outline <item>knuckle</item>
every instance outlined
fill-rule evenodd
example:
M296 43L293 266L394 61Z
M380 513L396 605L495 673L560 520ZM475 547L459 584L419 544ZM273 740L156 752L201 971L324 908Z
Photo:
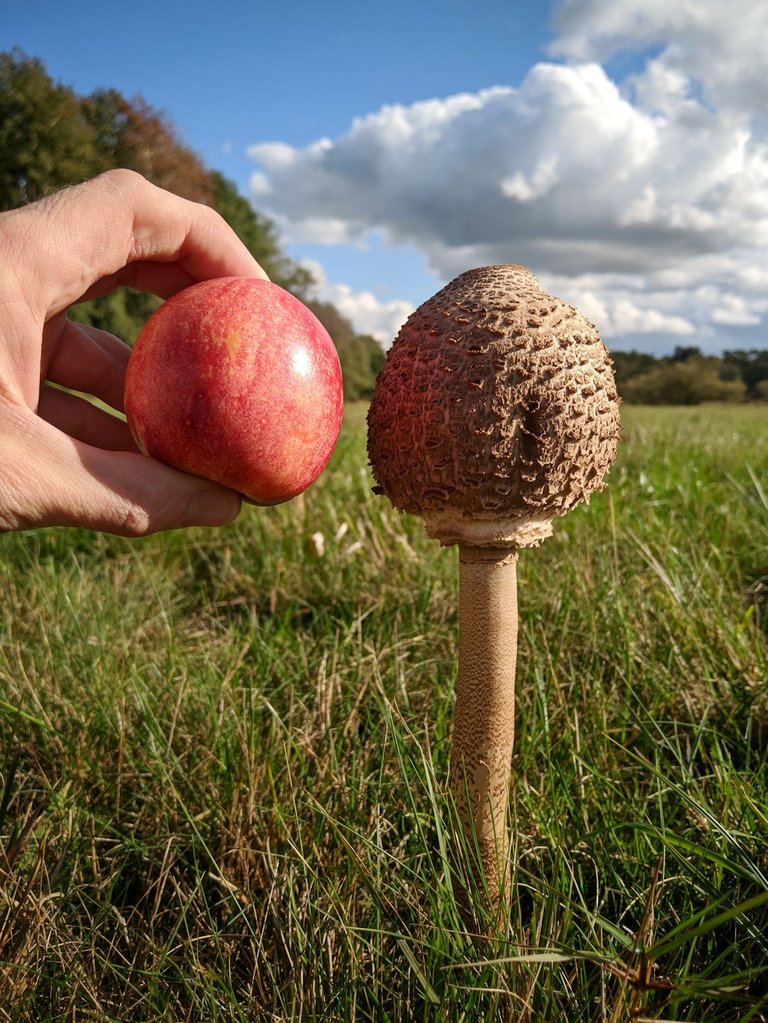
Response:
M146 508L135 502L128 501L121 507L118 520L115 525L115 532L119 535L131 538L138 538L153 532L151 517Z
M132 191L145 187L149 182L138 172L128 168L112 168L99 175L95 180L104 186L117 192Z

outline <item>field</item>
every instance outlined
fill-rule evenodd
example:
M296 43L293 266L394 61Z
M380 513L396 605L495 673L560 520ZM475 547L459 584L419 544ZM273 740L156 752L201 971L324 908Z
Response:
M0 537L0 1021L477 1021L768 1020L768 408L625 409L621 454L607 489L557 524L554 538L521 556L518 732L510 797L515 884L508 929L491 939L464 934L450 883L457 847L455 814L445 791L457 638L456 551L440 548L371 492L365 454L364 408L352 406L331 468L301 501L273 510L246 509L234 526L127 541L83 532L49 531Z

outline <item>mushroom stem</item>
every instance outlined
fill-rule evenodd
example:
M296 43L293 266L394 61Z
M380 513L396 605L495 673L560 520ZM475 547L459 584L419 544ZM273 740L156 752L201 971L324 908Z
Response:
M459 662L449 784L471 849L475 849L476 879L492 911L497 911L503 898L509 895L506 816L514 735L515 675L517 644L517 591L516 580L517 548L486 548L459 545L460 582Z

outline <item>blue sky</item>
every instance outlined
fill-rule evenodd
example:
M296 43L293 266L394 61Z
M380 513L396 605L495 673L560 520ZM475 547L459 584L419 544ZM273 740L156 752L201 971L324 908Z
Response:
M145 99L168 114L184 140L276 221L292 256L310 261L319 279L319 296L334 301L357 327L388 341L407 312L453 275L481 262L527 262L549 290L576 304L596 322L609 346L661 352L680 344L699 344L707 350L768 344L768 128L766 124L768 9L749 0L607 0L389 2L265 3L134 2L130 7L82 0L73 6L42 0L5 9L0 27L0 49L18 46L43 61L51 76L84 94L104 85Z
M69 6L56 0L41 0L36 5L8 4L0 25L3 48L16 45L44 61L51 75L82 92L110 85L130 96L140 91L151 104L167 110L190 145L245 188L250 170L244 152L254 142L280 140L298 146L346 132L353 119L389 103L405 103L520 80L549 39L549 3L518 4L511 0L440 0L429 3L395 0L380 5L351 0L296 0L292 3L177 0L122 5L83 0Z

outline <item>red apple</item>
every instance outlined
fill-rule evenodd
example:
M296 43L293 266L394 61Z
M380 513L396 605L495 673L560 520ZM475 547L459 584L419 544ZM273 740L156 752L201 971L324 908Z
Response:
M332 339L311 311L281 287L261 279L229 277L209 280L190 286L164 303L145 324L130 359L125 380L125 412L134 440L143 452L175 468L213 480L242 494L255 504L270 505L285 502L305 490L326 467L339 434L343 405L341 369Z

